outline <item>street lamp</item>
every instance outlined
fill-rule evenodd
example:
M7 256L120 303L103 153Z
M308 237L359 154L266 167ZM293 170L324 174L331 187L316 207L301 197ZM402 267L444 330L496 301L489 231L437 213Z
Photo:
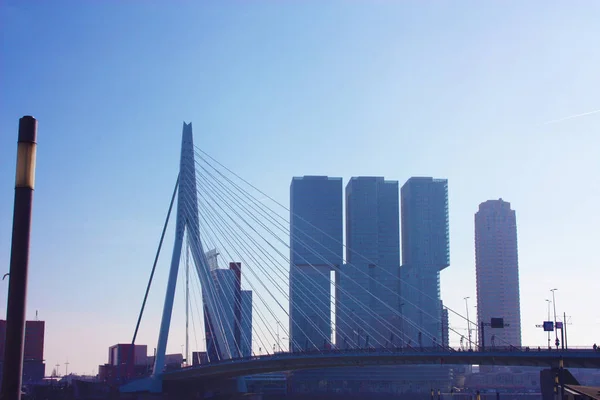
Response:
M477 305L472 306L474 307L476 314L476 318L477 322L475 325L475 332L476 336L475 341L476 349L479 349L479 343L481 343L480 337L479 337L481 333L479 330L480 320L477 308Z
M554 323L555 339L555 343L557 348L557 350L559 345L558 340L556 325L556 310L555 295L555 291L559 289L555 288L550 290L552 292L554 313Z
M4 365L0 398L20 400L22 388L22 378L24 351L24 335L26 320L26 300L28 273L30 237L36 158L37 120L30 116L23 116L19 122L17 157L13 222L6 323Z
M470 321L469 317L468 304L468 300L470 297L468 296L466 297L464 297L466 308L467 328L468 337L469 345L469 349L472 350L471 337Z
M547 302L548 310L547 320L550 321L550 305L552 302L552 301L548 299L544 300ZM549 350L551 348L550 335L550 331L547 332L548 338L548 346Z

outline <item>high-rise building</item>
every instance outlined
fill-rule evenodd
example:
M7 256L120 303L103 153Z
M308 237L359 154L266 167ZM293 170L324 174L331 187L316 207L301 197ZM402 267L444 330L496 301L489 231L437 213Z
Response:
M477 300L477 315L479 323L489 324L492 318L503 318L505 328L493 328L489 326L484 326L484 342L486 346L521 346L521 330L517 238L516 216L515 211L511 209L510 203L500 199L487 201L479 205L479 210L475 215L475 240L476 262Z
M442 314L442 336L441 345L445 347L446 348L448 348L450 343L449 340L450 327L449 326L449 313L448 309L444 307L443 302L441 302Z
M241 330L240 348L242 357L247 357L252 355L252 308L253 294L251 290L241 290L241 308L242 312L241 315L240 332Z
M442 338L442 309L440 305L440 271L449 266L448 183L446 179L434 179L430 177L412 177L401 187L402 266L401 270L402 284L402 295L406 301L403 307L404 325L408 325L407 332L412 343L426 347L439 344Z
M36 320L34 321L26 321L24 347L24 353L23 374L22 376L23 382L37 382L43 379L45 372L45 367L43 354L45 331L45 322ZM2 378L2 370L4 366L4 360L7 320L0 320L0 382Z
M330 345L332 332L331 321L331 271L342 265L342 179L323 176L293 177L290 189L290 309L289 317L291 351L321 349Z
M235 302L236 296L236 278L234 270L217 268L211 271L214 284L213 289L203 290L203 297L208 296L213 296L217 309L218 315L208 319L208 309L205 305L205 326L207 330L206 335L208 356L211 361L215 361L221 358L235 358L239 356L236 345L235 334L236 327L235 310L236 306ZM215 329L222 330L225 340L226 349L219 348L219 344L214 338L216 334Z
M346 264L336 271L336 343L339 348L370 347L384 347L401 344L397 333L400 326L399 309L400 303L398 274L400 265L399 214L398 181L385 181L383 177L352 177L346 187Z
M251 355L252 347L252 291L246 290L241 290L242 265L238 262L231 262L228 269L218 267L216 260L216 251L213 251L213 266L211 270L214 286L210 289L203 289L203 296L213 296L216 302L219 315L208 319L208 308L204 306L205 329L207 352L208 359L213 361L229 355L233 358ZM220 349L214 337L213 329L222 329L227 349ZM220 325L214 326L213 321Z

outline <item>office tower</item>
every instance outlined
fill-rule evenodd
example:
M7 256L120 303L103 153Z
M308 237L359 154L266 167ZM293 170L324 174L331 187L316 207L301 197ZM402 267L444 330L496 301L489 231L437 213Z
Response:
M209 312L208 308L205 305L205 320L207 347L208 356L211 362L224 358L235 358L239 356L237 351L235 338L236 324L235 320L236 278L234 270L230 269L218 269L211 270L211 275L214 283L213 289L203 290L204 296L213 296L217 305L217 311L218 315L210 319L206 318ZM219 343L212 337L216 335L214 329L222 329L225 339L226 348L219 348Z
M241 339L240 346L241 354L244 358L252 355L252 301L253 295L251 290L241 290L241 302L242 312L240 328L241 332Z
M442 314L442 336L441 345L448 349L449 345L449 334L450 330L449 325L449 313L448 309L444 307L443 302L441 302Z
M24 352L24 359L22 377L23 383L39 382L44 378L45 372L44 356L43 355L45 331L45 322L36 320L34 321L26 321L25 329ZM6 320L0 320L0 382L2 379L2 373L4 366L4 359L6 335Z
M479 205L479 210L475 215L475 240L476 262L477 300L477 315L479 323L489 324L492 318L503 318L504 323L508 325L501 329L484 326L484 342L486 346L521 346L521 335L518 260L516 216L515 211L511 210L510 203L500 199L487 201ZM481 328L479 334L481 340Z
M371 347L387 347L393 345L400 345L398 330L400 326L399 310L400 302L398 277L400 262L398 181L385 181L383 177L352 177L346 187L346 263L336 273L336 344L338 348Z
M242 265L238 262L231 262L228 269L218 267L216 250L212 250L209 260L212 264L211 273L214 285L211 289L203 290L203 296L213 296L218 305L217 311L219 315L209 319L207 307L204 307L205 319L205 330L208 360L214 361L223 358L233 358L251 355L252 325L252 291L246 290L241 290ZM220 349L213 337L215 328L223 330L227 349ZM218 321L220 327L214 327L210 321Z
M402 292L405 302L403 309L408 336L412 344L429 347L440 343L442 329L442 310L440 306L440 271L449 266L448 184L446 179L434 179L430 177L412 177L401 187L402 266L401 270L402 284Z
M290 189L290 331L290 343L292 351L321 349L331 344L331 271L342 264L342 179L322 176L293 177Z

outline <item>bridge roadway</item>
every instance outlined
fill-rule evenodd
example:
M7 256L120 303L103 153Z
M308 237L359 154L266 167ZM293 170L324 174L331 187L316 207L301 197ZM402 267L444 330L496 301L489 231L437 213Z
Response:
M552 351L524 350L519 348L481 351L458 351L435 348L411 349L398 349L380 350L371 349L357 350L334 350L318 352L296 353L281 353L227 360L165 372L162 377L164 381L207 379L223 379L274 372L309 369L357 366L370 366L438 364L525 366L546 367L558 367L561 357L565 368L600 368L600 353L592 350L566 350Z

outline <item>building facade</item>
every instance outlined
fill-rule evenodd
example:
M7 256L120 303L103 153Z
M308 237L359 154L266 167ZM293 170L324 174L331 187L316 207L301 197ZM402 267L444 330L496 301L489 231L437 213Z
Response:
M23 383L29 383L41 381L44 377L45 373L45 366L43 353L45 333L45 321L36 321L26 321L25 331L23 373L22 378ZM2 372L4 365L4 360L7 320L0 320L0 384L2 377Z
M449 266L449 230L448 207L448 183L446 179L436 179L429 177L412 177L401 187L402 266L401 271L403 296L406 301L403 307L404 324L407 328L408 339L414 345L427 347L438 345L442 338L442 309L440 305L440 271Z
M233 358L243 357L251 355L252 349L252 290L241 290L242 272L242 264L238 262L229 262L229 268L219 268L215 260L211 272L214 287L203 289L203 296L213 296L219 315L209 318L208 308L204 307L205 330L207 354L208 361L214 361L226 358L228 354ZM215 338L215 329L222 329L227 349L220 349Z
M339 348L383 347L401 344L398 332L400 328L399 308L400 304L400 283L398 278L400 263L399 214L398 181L385 181L383 177L352 177L346 187L346 264L336 271L336 343Z
M252 323L253 321L252 316L253 292L250 290L241 290L241 306L242 310L240 328L241 332L240 347L242 357L248 357L252 355Z
M342 179L323 176L305 176L293 178L290 189L290 276L289 291L290 305L289 309L290 343L290 350L295 351L320 349L330 346L332 340L331 307L331 272L342 265L343 236L342 227Z
M475 216L475 238L478 327L483 322L485 326L483 339L486 346L521 346L521 331L518 256L516 214L511 208L510 203L500 199L487 201L479 205L479 209ZM490 323L491 318L503 318L505 328L492 328L486 325ZM479 332L481 344L482 333L480 328Z

